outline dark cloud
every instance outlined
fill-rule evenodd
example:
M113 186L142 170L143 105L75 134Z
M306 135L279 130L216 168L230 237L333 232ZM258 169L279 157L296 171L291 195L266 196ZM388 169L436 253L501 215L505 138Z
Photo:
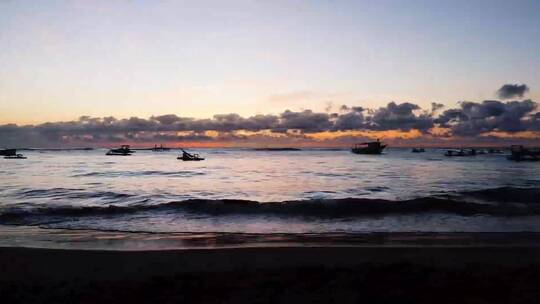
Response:
M181 118L174 114L166 114L168 115L153 116L149 119L157 121L163 125L171 125L181 120Z
M523 97L525 93L529 92L529 88L527 85L523 84L519 85L520 84L504 84L497 92L497 94L499 98L504 99L519 98Z
M338 130L398 130L407 131L411 129L417 129L424 131L433 127L433 119L429 113L420 111L421 109L418 105L406 102L399 104L391 101L386 107L382 107L374 110L361 107L350 107L343 105L340 109L344 113L338 116L335 121L333 129Z
M439 103L432 102L431 105L431 115L433 115L438 111L444 108L445 106L443 104Z
M365 122L365 118L361 112L351 111L351 112L339 115L335 121L333 129L341 131L352 130L362 129L366 127Z
M353 111L356 112L363 112L365 110L364 108L360 106L356 106L350 107L346 105L342 105L340 108L340 111L345 112Z
M299 130L306 132L317 132L329 130L333 125L330 119L330 115L327 113L317 113L310 110L306 110L299 112L295 112L287 110L281 114L279 118L279 124L275 126L272 130L279 132L283 132L290 129Z
M183 135L171 134L157 134L153 136L150 140L159 141L181 141L179 142L188 141L211 141L215 139L211 137L203 134L198 134L194 133L192 134Z
M394 102L390 102L386 107L382 107L374 111L372 115L369 119L370 128L376 130L400 130L407 131L411 129L416 129L424 131L432 127L433 127L433 118L429 115L424 113L416 114L415 111L421 109L418 105L406 102L401 104L397 104Z
M460 103L460 109L450 109L445 111L434 121L441 126L451 128L452 134L464 136L474 136L486 132L497 131L514 132L531 130L535 129L532 113L536 108L537 104L530 100L504 102L493 100L486 100L480 103L466 101Z

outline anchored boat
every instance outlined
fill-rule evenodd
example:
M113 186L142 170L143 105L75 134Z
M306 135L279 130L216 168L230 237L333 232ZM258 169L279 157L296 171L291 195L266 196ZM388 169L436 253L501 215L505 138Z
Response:
M167 147L165 147L161 144L160 146L157 146L157 143L152 150L154 152L161 152L168 151L171 149Z
M121 148L116 149L112 149L107 152L106 155L113 156L128 156L135 152L134 150L131 150L129 145L122 145Z
M511 153L511 155L507 157L509 160L520 161L540 161L540 149L528 149L521 145L514 145L510 147Z
M477 150L475 149L449 149L451 150L447 150L444 155L449 157L453 157L458 156L456 157L474 156L478 154L486 154L483 152L477 152Z
M17 154L16 151L16 149L3 149L5 150L0 150L0 155L5 157L3 158L5 159L26 159L26 157L21 154Z
M25 159L28 157L23 156L25 155L20 154L16 154L16 155L5 156L4 159Z
M355 145L352 149L351 152L357 154L381 154L383 150L388 146L383 144L378 140L374 142L368 142L356 144Z
M201 161L205 159L201 157L200 158L199 154L191 154L182 149L182 155L177 157L178 160L189 161Z

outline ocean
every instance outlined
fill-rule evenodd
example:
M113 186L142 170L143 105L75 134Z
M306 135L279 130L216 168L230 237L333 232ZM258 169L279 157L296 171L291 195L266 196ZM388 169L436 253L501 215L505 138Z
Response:
M443 149L429 149L424 153L414 153L404 148L388 148L383 155L356 155L345 149L303 149L299 151L256 151L252 149L206 149L192 150L207 159L199 162L185 162L176 159L178 151L158 152L139 150L131 156L106 156L103 149L84 151L22 151L28 159L0 159L0 225L4 227L21 226L48 229L142 233L204 233L297 234L405 232L540 232L540 163L508 161L505 154L486 154L469 157L445 157ZM10 244L9 238L2 243Z

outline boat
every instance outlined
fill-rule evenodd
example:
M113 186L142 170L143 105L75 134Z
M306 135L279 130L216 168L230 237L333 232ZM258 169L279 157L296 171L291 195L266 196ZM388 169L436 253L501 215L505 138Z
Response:
M425 149L423 148L413 148L411 152L416 153L421 153L425 152Z
M26 159L28 158L21 154L16 154L14 155L9 155L4 157L4 159Z
M498 149L491 148L489 149L488 150L488 154L503 154L504 152L502 150Z
M447 150L444 155L450 157L456 157L475 156L477 153L475 149L449 149L451 150Z
M106 154L106 155L113 156L128 156L135 152L136 151L131 150L129 145L122 145L121 148L115 149L110 149Z
M384 149L385 149L387 145L384 145L378 140L374 142L367 142L356 144L354 146L351 151L352 153L359 154L381 154Z
M171 149L167 147L164 147L162 144L158 147L156 144L152 150L154 152L161 152L168 151Z
M178 160L187 161L201 161L205 159L205 158L200 157L199 154L191 154L182 149L182 155L177 157Z
M451 150L447 150L444 154L444 155L449 157L458 156L465 156L465 152L462 150L453 149Z
M5 150L0 150L0 155L5 157L3 158L5 159L26 159L26 157L21 154L16 153L16 149L3 149Z
M528 149L521 145L512 145L510 149L512 155L508 156L509 161L510 160L517 161L540 161L540 149Z

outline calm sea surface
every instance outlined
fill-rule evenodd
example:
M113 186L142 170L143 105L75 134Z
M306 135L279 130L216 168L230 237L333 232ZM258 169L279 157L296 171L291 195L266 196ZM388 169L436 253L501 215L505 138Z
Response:
M160 152L138 151L131 156L105 156L105 150L79 151L25 151L26 160L0 160L0 225L33 225L37 227L119 231L162 232L236 232L259 233L298 233L408 231L540 231L540 163L509 162L504 155L489 154L472 157L450 158L443 156L444 150L428 149L427 153L411 153L409 149L388 149L384 155L355 155L346 150L256 151L244 149L203 149L196 151L207 160L199 162L183 162L176 159L177 151Z

